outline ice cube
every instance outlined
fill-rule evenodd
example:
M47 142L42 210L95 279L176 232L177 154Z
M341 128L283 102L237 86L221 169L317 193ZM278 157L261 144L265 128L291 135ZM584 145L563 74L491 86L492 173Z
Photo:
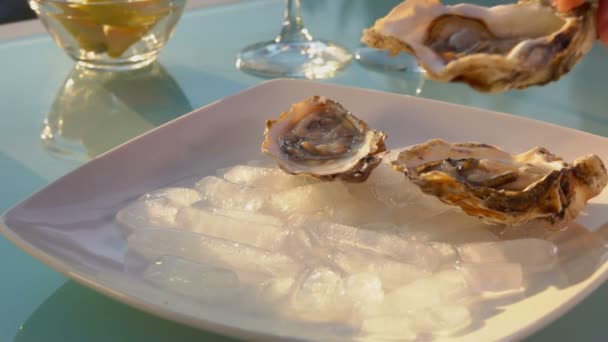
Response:
M479 219L475 217L467 215L459 210L450 210L443 213L422 219L414 223L415 228L425 232L430 235L431 240L452 243L462 243L477 242L494 241L498 240L498 236L488 230L488 226Z
M382 302L384 298L384 294L382 282L376 275L369 273L359 273L348 276L346 279L346 293L354 302L362 305L375 304Z
M321 211L332 210L341 203L350 203L353 199L347 188L342 182L337 181L335 182L327 182L307 185L284 191L273 194L271 199L272 207L286 214L297 213L307 214Z
M369 224L373 222L378 222L378 220L386 219L390 214L378 205L373 202L353 199L352 201L346 202L336 202L333 207L329 207L314 213L310 216L318 220L327 221L354 226L358 226L364 224Z
M385 298L385 310L392 313L405 314L413 310L418 310L458 302L470 295L471 291L464 275L460 272L456 270L445 270L437 273L428 278L420 279L399 288L389 293Z
M179 208L189 206L192 204L201 200L201 194L197 191L189 188L173 187L169 187L167 188L163 188L146 194L142 196L139 200L147 200L161 198L166 198L168 202L175 206Z
M309 234L305 231L296 227L289 227L290 235L286 239L282 249L293 258L303 263L310 264L310 262L314 262L318 259L319 249L317 248L313 248L313 243Z
M238 277L235 273L229 270L215 267L172 256L164 256L154 262L153 261L144 273L144 279L164 289L183 295L206 301L220 301L236 296L241 290Z
M457 233L455 232L449 232L451 233L440 240L444 241L448 241L453 244L475 243L484 242L489 242L498 241L500 238L490 230L486 227L481 228L477 227L471 227L471 229L466 230L462 230Z
M344 279L338 274L329 268L323 267L319 267L308 272L296 286L293 293L284 310L289 316L308 321L315 322L319 322L338 321L346 319L351 310L352 305L345 293L345 286Z
M332 254L331 259L344 271L349 274L354 274L362 272L366 272L378 276L385 288L389 290L406 284L418 279L430 276L431 272L416 266L399 262L371 251L359 250L351 248L338 252Z
M476 263L520 263L525 269L534 270L546 270L551 268L557 263L557 255L558 249L556 245L549 241L538 239L522 239L518 240L514 240L491 242L484 242L463 244L458 247L459 254L463 262Z
M210 208L202 206L193 206L199 208L204 208L212 211L214 214L229 217L235 219L253 223L257 224L270 225L281 226L285 223L281 219L275 216L261 214L247 211L239 210L226 209Z
M376 201L389 208L400 208L408 205L421 194L419 189L408 181L404 174L394 171L388 163L382 163L372 172L366 182L358 184L348 184L349 189L354 196L358 199L366 201Z
M419 229L414 228L410 225L397 225L399 228L396 234L401 237L411 241L428 242L433 242L432 236L429 232Z
M434 248L429 244L416 241L412 241L394 235L375 232L345 225L319 221L300 215L295 215L289 218L290 224L306 230L319 245L326 245L337 248L344 247L354 247L372 251L377 253L384 254L402 262L418 266L425 270L432 270L438 267L440 263L440 256Z
M398 213L396 219L402 230L413 236L419 236L421 240L433 241L451 243L461 243L483 241L493 241L499 238L488 231L485 224L477 218L465 214L458 209L449 209L439 213L432 213L415 207L405 208Z
M267 193L261 190L229 182L220 178L213 176L209 176L204 178L195 184L195 188L202 194L202 198L209 204L214 207L226 209L236 209L250 211L258 211L263 207L269 198Z
M419 208L427 217L433 217L437 215L451 211L457 211L456 207L448 205L440 201L437 197L430 195L425 194L421 194L419 198L416 199L414 208L415 207Z
M374 197L372 193L372 188L367 180L366 182L356 183L344 183L347 187L349 192L355 200L362 201L372 201L376 202L380 204Z
M453 334L465 328L471 324L472 320L471 314L468 308L464 306L450 305L452 306L440 306L418 311L411 315L414 325L419 332L430 333L434 335L448 335Z
M397 289L387 294L385 298L385 307L384 311L387 313L400 314L406 314L412 310L417 310L437 305L440 305L440 293L431 281L427 280L418 280Z
M248 276L252 275L291 276L298 272L299 266L293 259L286 255L280 253L272 252L222 239L209 236L203 234L171 229L139 229L128 238L128 248L149 259L150 261L165 255L170 255L229 269Z
M499 226L500 229L496 229L496 233L504 240L511 240L528 238L543 239L547 238L550 235L551 227L547 227L548 222L538 222L538 220L533 221L529 222L523 224L514 226L512 225Z
M131 234L134 230L150 227L173 227L178 208L163 198L153 199L133 202L119 211L116 215L116 219L120 226L125 230L126 234Z
M281 278L273 278L262 282L257 286L256 290L258 301L262 303L262 305L266 305L274 303L286 297L290 292L295 282L295 278L286 277Z
M436 273L432 277L425 279L432 283L429 285L436 287L440 295L442 303L451 303L458 302L473 293L465 275L457 269L446 269Z
M200 193L194 190L186 188L169 187L160 189L146 194L142 196L137 200L119 211L116 216L117 222L125 229L127 234L129 234L136 229L148 227L173 227L176 213L182 207L188 206L201 199Z
M352 302L355 313L360 317L368 317L376 315L380 311L380 307L384 299L384 292L382 282L376 275L368 273L357 273L346 278L345 285L345 292L348 299Z
M368 201L358 200L352 195L345 184L339 181L308 185L277 193L272 196L272 207L284 215L297 214L304 214L320 220L325 220L352 225L369 221L373 221L384 216L382 210L377 204Z
M453 207L445 204L435 197L426 194L422 194L400 208L396 212L397 216L396 219L399 224L427 230L429 220L443 214L447 214L458 211ZM449 223L453 225L450 221Z
M379 164L377 168L373 170L366 182L370 187L374 187L386 185L401 185L408 186L411 182L407 178L404 173L395 171L389 163L385 162ZM414 184L414 193L420 193L417 189Z
M430 244L434 250L438 253L441 265L449 266L453 266L458 260L458 253L456 247L452 245L447 243L435 242L430 242Z
M281 191L296 187L319 182L320 181L308 176L296 175L291 175L275 167L274 168L244 165L237 165L225 171L223 178L230 182L256 188L261 188L273 191Z
M181 209L177 214L175 220L176 227L202 233L211 236L221 238L235 242L246 244L270 251L275 251L279 249L290 231L283 227L281 221L275 217L249 212L242 212L222 210L214 210L211 208L199 208L187 207Z
M380 184L370 185L371 192L375 198L389 208L404 208L404 207L420 205L420 203L417 203L423 196L420 190L412 183L406 180L405 176L394 171L392 172L403 178L400 182L392 184L383 182Z
M361 332L363 336L362 341L415 341L418 335L416 328L410 317L403 315L385 315L387 316L382 316L365 319L361 325Z
M370 222L359 225L358 227L362 229L373 231L380 233L394 234L398 235L403 232L404 228L392 222L386 221L377 221L375 222Z
M521 264L511 263L480 264L464 263L458 266L460 271L464 273L470 286L477 292L493 292L516 291L523 290L524 282L524 276Z

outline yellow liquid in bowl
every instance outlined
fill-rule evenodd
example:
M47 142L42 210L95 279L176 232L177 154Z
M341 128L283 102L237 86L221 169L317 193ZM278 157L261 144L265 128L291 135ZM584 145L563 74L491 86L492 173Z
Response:
M181 15L185 1L165 0L147 0L132 2L114 2L106 0L86 0L78 3L54 2L46 2L39 0L32 0L31 5L36 11L48 30L60 46L64 48L73 58L82 61L109 63L111 59L141 59L150 54L156 55L168 39Z

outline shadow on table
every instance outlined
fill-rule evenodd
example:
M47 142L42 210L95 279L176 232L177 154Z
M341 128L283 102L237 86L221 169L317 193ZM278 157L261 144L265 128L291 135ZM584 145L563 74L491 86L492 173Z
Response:
M238 341L233 339L216 335L168 321L142 312L108 298L84 287L72 281L68 281L44 302L28 319L14 338L14 342L63 341L88 341L92 342L121 341L214 341L221 342Z
M155 63L145 68L124 72L95 71L76 67L69 73L63 85L58 92L45 120L41 134L42 141L46 149L55 156L82 161L92 158L153 128L191 111L192 106L180 87L162 65Z
M0 198L0 214L28 195L48 183L45 179L18 160L5 153L0 148L0 170L5 175L10 175L10 177L0 177L0 187L2 195Z

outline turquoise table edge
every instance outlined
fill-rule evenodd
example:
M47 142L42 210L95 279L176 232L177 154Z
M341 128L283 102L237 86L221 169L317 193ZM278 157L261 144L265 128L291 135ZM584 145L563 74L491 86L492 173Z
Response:
M83 143L81 156L67 156L48 151L39 140L44 120L74 104L64 99L74 95L66 90L66 85L76 79L81 89L94 89L96 105L106 105L127 91L119 86L120 77L107 79L100 87L72 69L73 63L59 50L45 33L0 42L0 62L4 67L6 77L0 79L0 91L5 109L0 117L0 168L7 177L0 180L0 212L4 210L98 154L133 137L192 110L257 84L263 80L239 72L234 67L234 57L240 47L276 35L282 12L282 0L257 0L189 10L181 20L173 38L162 53L151 78L141 77L136 84L148 84L147 91L165 95L167 111L154 111L148 105L126 97L121 99L115 113L99 119L99 113L81 118L72 113L75 134ZM232 339L181 325L149 315L112 300L65 278L0 238L0 268L5 274L0 285L0 341L140 341L228 341ZM596 45L592 52L568 75L558 82L542 87L496 95L479 94L462 85L448 85L422 81L416 73L390 74L368 70L354 63L343 73L325 82L410 94L525 116L582 130L608 137L608 118L604 117L604 100L601 95L602 79L608 79L608 69L601 66L608 60L605 48ZM385 11L388 6L371 6L364 0L343 0L331 2L312 0L304 3L304 17L313 34L341 42L353 50L357 47L360 30ZM607 314L608 287L603 285L580 304L556 321L525 340L533 342L582 339L586 341L603 341L608 333L601 320ZM85 127L92 121L100 132L111 135L100 140ZM240 24L226 27L223 39L215 32L227 19ZM20 101L24 93L29 96L28 101ZM125 127L119 133L114 130L120 126ZM220 45L222 50L208 51ZM20 113L16 119L10 113Z

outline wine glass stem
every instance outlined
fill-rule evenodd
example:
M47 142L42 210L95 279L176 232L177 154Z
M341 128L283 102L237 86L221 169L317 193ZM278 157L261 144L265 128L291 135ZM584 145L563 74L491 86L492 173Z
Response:
M292 42L311 41L312 37L306 28L304 27L300 13L301 13L301 5L300 0L286 0L286 7L285 14L280 35L275 40L277 43L282 42Z

